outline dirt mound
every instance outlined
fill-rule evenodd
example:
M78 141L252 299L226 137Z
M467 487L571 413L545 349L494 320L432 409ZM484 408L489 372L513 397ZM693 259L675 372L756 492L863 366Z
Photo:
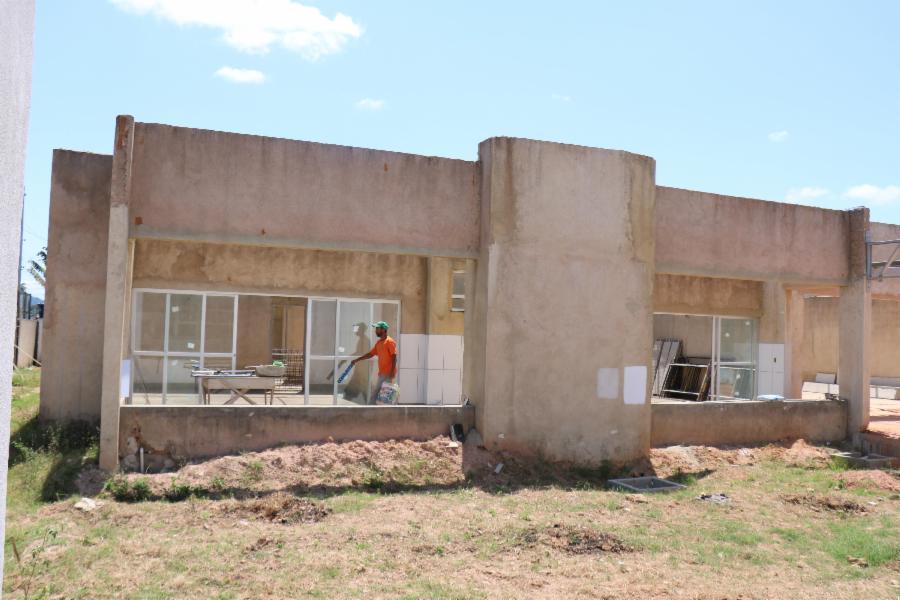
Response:
M222 510L230 515L252 517L275 523L289 524L294 523L312 523L320 521L330 514L331 510L319 503L305 498L300 498L284 492L277 492L263 497L251 500L237 501L224 505Z
M615 536L604 532L597 532L585 527L567 527L555 525L546 531L547 544L554 548L573 554L620 553L629 553L635 550Z
M895 492L900 492L900 477L880 470L852 470L841 473L837 478L845 488L872 488L885 490Z
M812 445L801 439L796 441L750 447L675 446L651 449L649 460L652 471L660 477L669 477L677 473L693 473L713 471L728 466L747 466L757 464L765 460L778 460L794 466L824 466L828 461L830 456L827 448Z
M787 503L806 507L816 512L828 511L845 513L850 514L865 514L867 511L865 507L853 501L829 496L819 496L811 494L803 494L801 495L786 495L782 496L782 500Z

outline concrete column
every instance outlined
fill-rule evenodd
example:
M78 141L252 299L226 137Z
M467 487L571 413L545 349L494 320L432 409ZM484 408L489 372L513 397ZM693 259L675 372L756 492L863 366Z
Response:
M872 305L870 284L866 277L866 257L865 234L869 227L869 208L858 208L849 211L849 275L848 286L842 287L839 302L839 346L838 383L841 397L848 402L848 435L853 435L867 428L869 421L869 401Z
M784 292L786 296L785 321L785 378L784 385L785 397L791 399L800 399L802 395L803 373L802 355L804 336L804 314L805 302L802 291L789 289Z
M131 176L134 133L134 119L130 116L118 116L117 120L111 180L109 230L107 252L107 272L105 306L101 401L100 468L111 471L118 467L118 443L119 413L121 401L120 388L121 363L124 352L124 340L126 328L126 304L129 286L129 211L131 188Z
M476 266L474 312L466 315L465 391L477 406L476 421L489 447L539 455L547 459L597 464L604 459L625 463L647 453L650 442L649 386L651 373L654 248L655 163L652 159L623 152L509 138L493 138L482 143L479 149L482 171L482 253Z

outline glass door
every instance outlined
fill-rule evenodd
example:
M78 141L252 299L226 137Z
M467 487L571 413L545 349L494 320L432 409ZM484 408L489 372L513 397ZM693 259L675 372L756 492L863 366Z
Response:
M754 399L756 395L757 363L757 320L748 318L714 317L713 344L714 376L713 389L717 399Z
M307 345L308 349L306 399L306 404L345 405L364 405L373 403L373 390L377 377L377 364L375 359L358 363L345 381L338 383L340 376L354 358L365 354L372 349L376 340L371 323L385 319L391 326L391 335L396 339L399 328L399 302L346 299L310 299L307 329Z

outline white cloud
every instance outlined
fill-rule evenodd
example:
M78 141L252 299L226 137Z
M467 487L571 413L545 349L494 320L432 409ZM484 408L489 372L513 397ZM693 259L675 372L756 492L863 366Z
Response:
M258 70L234 68L233 67L223 66L215 72L216 76L233 83L246 84L262 84L266 79L265 74Z
M332 18L325 17L317 8L301 4L293 0L109 0L118 8L141 15L149 14L182 26L200 26L220 30L226 43L243 52L262 54L269 52L272 46L277 45L299 54L307 60L316 60L325 55L340 52L349 41L362 35L362 27L349 16L339 13Z
M364 98L355 103L356 108L363 110L379 110L385 107L385 101L381 99Z
M568 95L564 95L555 93L551 95L551 98L556 101L565 102L567 103L572 101L572 97Z
M819 187L806 186L808 187L795 188L791 188L786 195L786 202L801 203L826 196L830 193L828 189Z
M894 185L890 185L883 187L870 184L864 184L851 187L843 194L845 198L875 205L881 206L893 203L900 199L900 186Z
M768 134L768 139L772 142L777 143L781 143L786 141L789 135L788 131L780 131L772 132Z

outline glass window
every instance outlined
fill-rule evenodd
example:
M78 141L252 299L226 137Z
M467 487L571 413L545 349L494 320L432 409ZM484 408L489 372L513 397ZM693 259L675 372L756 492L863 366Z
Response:
M206 303L204 353L231 353L233 345L234 312L235 298L231 296L207 296Z
M134 309L137 317L134 335L134 349L142 351L155 351L162 352L164 347L166 293L136 292Z
M170 294L168 345L168 352L200 353L201 317L203 296L199 294Z
M464 312L465 306L465 271L453 271L452 276L451 312Z
M312 300L310 304L311 318L310 343L310 356L333 356L335 352L335 333L337 302L333 300Z
M341 356L358 356L367 352L372 348L374 341L374 333L370 325L373 321L371 303L362 301L340 301L340 323L338 329L338 345L336 355Z
M132 402L154 403L150 395L157 398L162 394L163 382L163 356L135 356L132 363L132 377L133 385Z

